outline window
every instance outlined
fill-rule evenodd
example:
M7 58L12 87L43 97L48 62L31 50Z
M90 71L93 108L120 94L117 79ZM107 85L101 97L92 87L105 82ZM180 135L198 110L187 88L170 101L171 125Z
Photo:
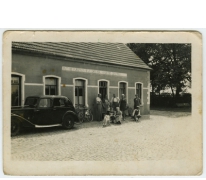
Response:
M85 105L85 81L83 80L81 80L77 79L79 80L75 80L75 104L78 105Z
M73 106L73 104L70 99L65 99L65 105L68 106Z
M142 100L142 84L138 83L136 83L136 93L141 100Z
M51 99L40 99L39 106L41 108L46 108L51 107Z
M102 99L104 99L107 94L107 88L108 84L107 86L107 81L99 81L99 92L102 96Z
M46 77L48 78L45 78L45 95L58 95L58 89L57 85L58 81L57 78L50 77Z
M120 98L123 93L126 97L126 83L122 82L120 82L119 87L119 97L120 95Z
M11 105L14 106L21 106L21 77L16 75L12 75L11 80Z
M55 98L53 104L53 106L63 106L61 107L65 106L65 99L61 98Z
M36 106L37 104L37 102L38 98L36 98L30 97L26 99L25 105L32 106Z

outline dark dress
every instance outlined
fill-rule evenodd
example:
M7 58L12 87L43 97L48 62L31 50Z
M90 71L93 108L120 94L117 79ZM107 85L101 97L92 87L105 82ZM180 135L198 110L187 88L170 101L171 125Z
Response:
M126 98L122 99L120 101L120 109L121 111L125 111L127 106Z
M109 100L107 99L103 99L102 104L103 109L102 107L102 113L105 114L107 113L109 105Z

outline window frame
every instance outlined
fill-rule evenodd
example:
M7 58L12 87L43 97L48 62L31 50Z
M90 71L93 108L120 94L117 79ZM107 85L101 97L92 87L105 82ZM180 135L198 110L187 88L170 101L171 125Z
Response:
M101 93L100 92L100 85L99 85L101 81L106 82L107 82L107 93L106 93L109 100L109 91L110 81L105 79L100 79L97 81L98 89L97 94Z
M17 99L18 97L17 101L17 105L12 106L13 107L17 106L21 106L21 88L22 90L21 85L21 76L17 75L12 75L11 78L12 81L13 76L14 77L18 78L18 83L14 83L14 84L11 82L11 91L13 88L13 86L17 86L18 88L18 90ZM11 100L11 105L13 104L12 101L13 97Z
M84 103L85 101L85 106L88 106L88 92L87 94L88 90L87 92L88 83L88 79L81 77L75 77L77 78L73 78L73 103L74 107L76 103L75 100L75 86L76 88L75 84L76 86L75 81L78 80L84 80L85 82L84 81L85 94L85 98Z
M125 96L128 102L128 82L126 81L119 81L118 84L118 95L119 99L121 99L120 88L120 83L125 83L126 85L126 89L125 87L126 91L126 96Z
M61 95L61 77L53 75L45 75L47 76L43 76L43 95L48 96L50 95L46 95L46 91L45 93L46 89L46 78L56 78L57 80L57 86L56 84L57 88L57 94L55 95Z
M76 79L75 82L75 94L74 92L75 99L77 97L78 101L76 105L76 103L75 101L75 106L78 105L79 107L79 105L83 105L83 104L80 104L79 101L80 92L79 94L81 88L82 91L83 92L81 92L83 97L85 98L85 84L85 80L80 79ZM83 85L79 86L81 85L76 85L76 81L78 81L76 80L83 81ZM84 103L85 105L85 100L84 98ZM76 90L77 88L77 92L76 94ZM77 96L75 95L77 94Z
M58 95L58 79L53 77L46 77L45 80L45 95ZM50 85L46 84L46 79L50 79L48 78L52 79L51 78L55 80L55 85ZM52 86L55 90L55 94L51 94L52 88ZM48 86L49 94L46 94L46 90Z
M12 80L12 76L19 76L21 79L21 84L20 82L21 89L20 92L21 90L20 101L20 106L24 107L22 106L24 106L25 96L25 75L20 73L15 72L11 72L11 76L10 76ZM11 107L18 107L16 106L12 106L12 105L11 103ZM10 82L11 84L11 79Z
M137 91L137 85L140 84L141 86L141 97L139 97L141 100L141 105L142 107L144 103L142 102L144 102L143 99L143 83L141 82L135 82L135 95Z

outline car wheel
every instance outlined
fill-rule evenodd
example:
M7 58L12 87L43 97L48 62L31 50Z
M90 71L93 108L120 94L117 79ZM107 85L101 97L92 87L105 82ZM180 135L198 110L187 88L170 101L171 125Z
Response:
M11 136L15 136L19 133L20 129L20 124L18 120L14 119L12 119L11 122Z
M70 114L68 114L64 116L63 122L63 126L65 129L69 129L73 128L74 124L74 116Z

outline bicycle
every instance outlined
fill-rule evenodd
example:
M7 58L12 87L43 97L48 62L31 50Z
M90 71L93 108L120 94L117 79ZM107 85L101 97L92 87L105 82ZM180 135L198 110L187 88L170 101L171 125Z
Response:
M75 108L76 112L78 116L79 121L77 122L76 123L76 124L80 124L87 121L88 122L93 121L93 116L90 109L85 106L81 105L76 105Z
M93 116L91 112L91 109L87 108L86 107L85 117L84 115L84 120L86 120L88 122L93 121Z
M81 106L75 105L75 110L78 117L78 121L75 122L75 124L81 124L83 121L83 116L82 109L79 107Z

